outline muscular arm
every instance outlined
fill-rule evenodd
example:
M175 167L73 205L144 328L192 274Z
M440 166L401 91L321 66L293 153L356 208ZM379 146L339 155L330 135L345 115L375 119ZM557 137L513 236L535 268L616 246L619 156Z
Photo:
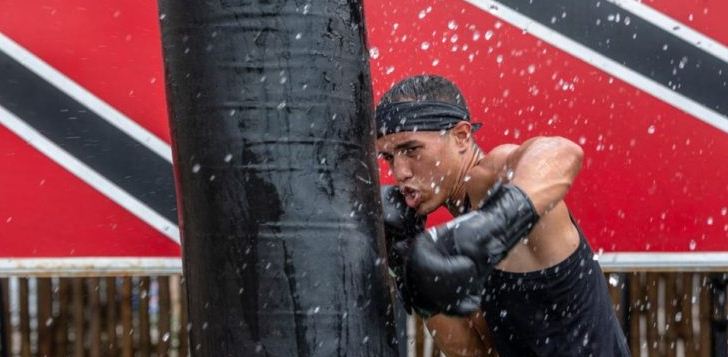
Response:
M563 137L537 137L524 142L521 146L505 145L495 148L491 153L494 157L494 162L503 164L502 174L512 183L522 189L532 201L539 215L542 216L549 211L565 197L581 167L583 156L583 151L578 145Z

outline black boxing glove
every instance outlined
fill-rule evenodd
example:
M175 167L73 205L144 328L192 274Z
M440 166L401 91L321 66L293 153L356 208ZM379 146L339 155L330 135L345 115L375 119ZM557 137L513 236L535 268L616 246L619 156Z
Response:
M511 184L503 184L499 182L491 190L490 198L478 209L456 218L446 224L433 228L428 232L433 239L446 246L448 251L471 258L475 263L481 276L487 276L498 263L504 259L509 251L522 239L526 237L537 222L539 217L533 204L526 194L519 188Z
M468 315L479 308L486 278L493 269L522 238L526 237L539 218L533 204L524 192L514 185L497 183L491 191L491 195L482 207L420 234L406 253L408 258L406 266L405 279L412 293L416 293L420 296L413 296L413 300L429 302L434 310L456 315Z
M445 245L439 244L432 239L428 234L424 233L409 241L407 245L401 244L395 245L394 249L403 259L402 281L411 305L418 314L425 318L441 312L452 315L465 316L478 309L481 299L483 284L479 278L476 264L469 257L453 254L447 250Z
M404 257L398 253L403 252L409 246L416 235L424 231L426 217L417 214L414 209L407 206L404 197L397 186L382 186L380 193L383 211L385 238L388 260L389 273L394 279L398 294L407 312L411 314L412 308L412 302L411 297L404 280Z

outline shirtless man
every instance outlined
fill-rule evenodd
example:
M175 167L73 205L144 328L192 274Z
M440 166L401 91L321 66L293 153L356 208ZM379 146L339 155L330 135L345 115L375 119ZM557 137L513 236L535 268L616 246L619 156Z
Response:
M464 99L455 85L441 77L424 75L408 78L398 83L384 95L376 111L378 135L377 150L388 166L397 182L396 186L383 187L382 196L390 267L405 306L424 317L439 349L449 356L480 356L489 354L485 346L492 344L501 356L629 356L625 338L612 308L603 274L583 234L572 218L563 200L581 167L583 152L575 143L561 137L535 137L519 145L503 144L484 154L471 136L477 125L471 123ZM456 219L423 232L424 216L444 205Z

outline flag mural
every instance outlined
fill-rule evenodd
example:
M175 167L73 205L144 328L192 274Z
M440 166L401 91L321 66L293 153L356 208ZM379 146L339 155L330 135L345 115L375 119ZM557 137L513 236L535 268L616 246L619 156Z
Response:
M158 14L155 3L140 1L115 4L111 2L73 1L60 5L49 2L31 4L13 1L4 3L0 16L0 62L2 81L0 92L0 145L5 169L0 177L0 191L3 226L0 230L4 270L45 269L56 267L63 271L115 268L123 271L142 270L179 270L179 239L164 89Z
M431 73L451 78L463 91L474 121L484 123L475 140L486 150L503 143L518 143L537 135L562 135L580 144L586 153L584 167L566 200L606 268L725 267L728 257L728 157L728 25L719 18L728 8L722 1L586 1L566 0L539 2L520 0L486 1L412 1L406 2L376 1L364 2L375 101L395 82L409 75ZM0 267L4 271L179 271L179 237L161 55L160 19L155 2L68 1L27 3L13 0L1 5L12 11L0 11L0 242ZM429 223L443 222L446 213L437 213Z

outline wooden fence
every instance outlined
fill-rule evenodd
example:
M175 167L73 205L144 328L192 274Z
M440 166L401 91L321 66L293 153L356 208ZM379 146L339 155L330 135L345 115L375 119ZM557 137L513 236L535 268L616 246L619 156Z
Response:
M6 327L4 342L10 356L125 356L188 356L186 311L179 276L165 277L50 278L18 278L2 279L3 302L3 316Z
M10 356L187 356L189 351L185 303L179 276L162 277L50 278L19 278L1 279L4 305L2 311L6 329L3 343ZM725 295L726 274L704 273L642 273L607 274L610 291L617 315L621 320L634 356L723 356L728 346L726 335L726 318L728 311ZM431 357L439 354L419 319L409 321L414 328L410 335L409 349L417 356Z

